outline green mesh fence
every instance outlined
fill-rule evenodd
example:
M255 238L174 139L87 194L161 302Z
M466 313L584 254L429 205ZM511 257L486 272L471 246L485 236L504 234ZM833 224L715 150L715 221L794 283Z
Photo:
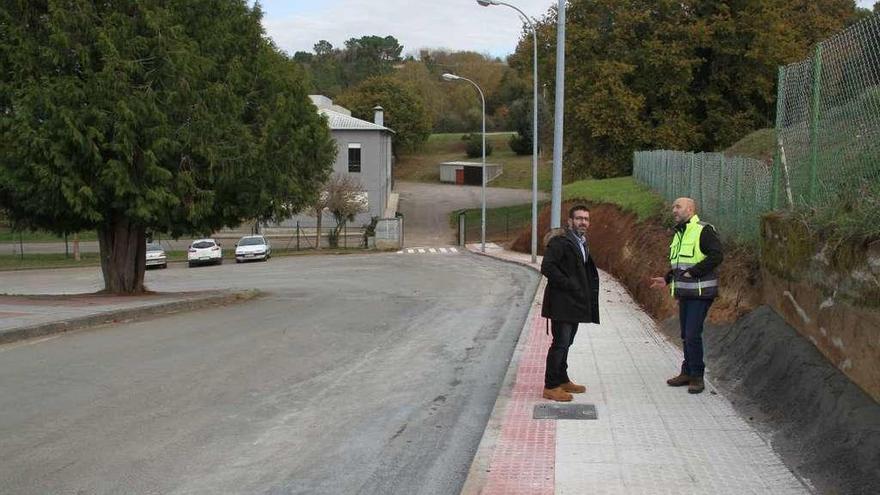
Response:
M693 197L699 202L701 218L713 223L724 237L729 236L742 241L753 241L759 234L760 215L769 210L787 208L822 213L829 211L846 212L857 218L870 218L873 211L880 211L880 16L874 15L817 45L811 58L779 69L776 129L777 144L776 155L772 164L752 159L725 156L719 153L692 153L676 151L644 151L634 153L634 177L671 200L683 196Z
M835 208L846 207L858 208L866 199L878 199L880 179L880 16L873 16L817 45L811 58L780 69L777 109L777 137L782 145L777 154L772 201L772 207L823 208L833 203Z
M723 238L732 237L741 241L750 241L756 239L759 233L759 215L768 209L770 198L771 172L769 164L753 159L738 157L728 157L720 153L693 153L676 151L659 150L634 153L634 177L658 192L670 201L678 197L691 197L697 202L701 219L714 224Z

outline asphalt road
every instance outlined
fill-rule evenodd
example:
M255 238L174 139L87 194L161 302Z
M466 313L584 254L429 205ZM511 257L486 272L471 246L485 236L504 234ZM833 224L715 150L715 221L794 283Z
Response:
M229 287L258 287L268 294L249 303L79 331L21 345L0 347L0 492L6 494L60 493L91 494L169 493L376 494L458 493L484 428L539 278L527 269L471 255L381 254L276 258L269 262L188 269L181 265L147 273L148 286L159 291ZM4 292L85 292L101 285L98 269L0 273Z
M477 208L481 206L481 186L465 186L449 184L437 184L396 181L395 190L400 194L399 211L405 216L405 245L410 247L454 245L457 238L456 230L449 224L449 216L452 211L467 208ZM492 208L532 203L532 190L486 187L486 208ZM539 192L539 201L549 197L546 192Z

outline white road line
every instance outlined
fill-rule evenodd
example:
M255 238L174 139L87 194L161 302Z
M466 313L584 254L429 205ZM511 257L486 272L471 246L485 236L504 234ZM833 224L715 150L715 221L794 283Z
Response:
M425 249L420 249L422 248L418 249L418 253L420 254L424 254L425 253Z
M450 247L451 252L456 253L459 251L454 247Z
M443 247L439 248L439 250L440 252L445 254L446 252L447 254L447 249Z
M414 252L414 250L412 249L407 249L407 253L409 254L413 254Z
M436 253L437 252L434 248L430 248L429 247L428 252L432 253Z
M9 350L20 347L33 345L47 341L57 339L63 335L59 334L57 335L51 336L30 340L20 343L14 343L6 344L0 347L0 352L8 351Z

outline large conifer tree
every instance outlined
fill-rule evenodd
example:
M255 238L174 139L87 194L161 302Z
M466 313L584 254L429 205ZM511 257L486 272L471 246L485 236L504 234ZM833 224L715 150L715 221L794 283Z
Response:
M84 0L8 0L0 10L0 207L19 225L61 232L97 229L106 291L114 293L135 293L143 291L145 232L162 232L174 236L206 233L244 219L280 217L305 207L328 175L336 149L326 126L308 100L299 70L264 38L259 7L251 8L245 0L115 0L107 3Z

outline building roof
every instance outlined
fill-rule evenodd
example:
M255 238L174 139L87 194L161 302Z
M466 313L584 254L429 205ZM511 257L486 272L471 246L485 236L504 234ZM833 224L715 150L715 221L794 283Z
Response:
M327 117L329 126L332 130L382 130L394 133L391 129L375 123L352 117L350 110L333 103L332 99L322 95L308 95L312 102L318 109L319 113ZM382 111L382 108L377 106L374 110Z
M344 114L328 108L319 108L319 113L327 117L331 130L376 130L392 132L389 128Z
M447 162L442 162L439 166L451 166L474 167L481 167L484 165L480 162L453 161L449 161ZM486 162L487 167L493 166L497 166L500 164L494 163Z

